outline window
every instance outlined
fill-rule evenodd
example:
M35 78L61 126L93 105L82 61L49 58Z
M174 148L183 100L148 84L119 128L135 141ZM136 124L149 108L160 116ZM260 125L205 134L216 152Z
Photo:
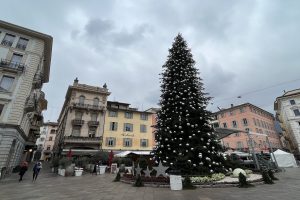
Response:
M141 139L140 142L140 146L143 147L148 147L148 139Z
M133 124L128 123L124 123L124 131L127 132L133 132Z
M140 115L140 119L143 120L148 120L148 114L145 113L141 113Z
M4 38L5 39L3 39L1 44L7 46L11 47L14 41L15 37L15 36L10 34L6 34Z
M51 150L51 146L49 145L48 145L46 150Z
M295 109L294 111L293 109L295 116L300 116L300 112L299 109Z
M85 100L85 98L82 94L79 98L79 104L83 105Z
M10 90L12 86L14 81L14 77L4 76L3 76L0 83L0 88L5 90L8 91Z
M245 128L245 131L248 132L251 130L249 128Z
M110 130L113 131L117 131L118 123L116 122L110 122Z
M90 138L94 138L96 135L96 128L90 128L89 130L89 134L88 132Z
M244 118L243 121L244 126L248 126L248 123L246 118Z
M227 128L227 124L225 123L223 123L223 127L226 128Z
M110 138L106 138L106 146L112 146L110 147L115 146L116 142L116 138L112 137L108 137Z
M237 122L236 121L232 121L232 126L233 128L237 128Z
M98 98L94 98L93 101L93 106L96 107L99 105L99 99Z
M4 105L2 104L0 104L0 117L2 112L3 111Z
M98 117L97 113L92 113L91 116L91 121L97 121L97 115Z
M298 123L299 127L300 125L300 120Z
M140 126L140 132L142 133L146 133L147 131L147 126L142 124Z
M244 107L241 107L240 109L240 113L244 113L245 112Z
M256 133L259 133L259 131L257 127L256 129Z
M19 65L22 61L23 55L14 53L11 59L11 63L15 66L13 67L17 67L17 65Z
M295 105L295 100L290 100L290 104L293 105Z
M226 114L225 113L221 113L221 118L225 117Z
M237 143L237 149L242 149L244 145L243 146L243 142L239 141Z
M116 111L109 111L109 117L117 117L118 116L118 112Z
M257 119L257 123L260 128L261 126L260 121Z
M72 132L72 136L79 137L80 135L80 126L74 126Z
M235 114L234 113L233 111L229 111L229 115L231 116Z
M78 120L82 120L82 117L83 113L81 112L75 112L75 119Z
M50 134L55 134L56 132L56 130L55 129L51 129Z
M238 137L240 136L240 133L235 133L235 136Z
M131 147L132 145L132 139L130 138L123 138L123 146L126 147Z
M131 112L125 112L125 118L132 119L133 117L133 113Z
M27 46L28 42L28 39L22 38L20 38L16 46L16 48L23 50L25 50Z
M40 138L40 141L43 142L44 140L44 138Z
M53 139L53 137L49 137L49 141L52 141Z
M256 126L257 125L256 122L255 118L253 118L254 125Z

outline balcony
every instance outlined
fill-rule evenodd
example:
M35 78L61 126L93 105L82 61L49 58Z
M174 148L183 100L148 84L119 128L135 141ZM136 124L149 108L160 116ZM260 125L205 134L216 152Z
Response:
M88 124L89 127L98 127L99 123L99 121L89 121Z
M13 42L8 40L3 40L1 43L2 45L10 47L12 46Z
M84 124L84 120L77 119L73 119L75 120L72 120L72 125L82 126Z
M24 65L26 64L21 63L13 62L9 60L3 59L1 59L0 63L0 67L6 69L7 69L11 71L18 72L23 72L26 66Z
M85 109L89 110L102 111L104 110L104 106L93 105L89 104L73 103L73 106L74 108Z
M77 143L75 144L82 143L97 144L99 144L100 146L101 137L89 137L73 136L65 136L64 139L64 143Z

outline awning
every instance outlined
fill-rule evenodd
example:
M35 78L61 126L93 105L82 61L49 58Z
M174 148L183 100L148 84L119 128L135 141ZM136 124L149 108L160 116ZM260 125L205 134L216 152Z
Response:
M72 155L92 155L98 153L96 152L100 152L100 150L88 149L71 149L72 152ZM63 155L67 155L70 150L70 149L63 149L62 154Z
M144 156L149 155L147 156L151 155L151 151L123 151L125 152L120 152L120 153L113 155L116 157L125 157L129 155L146 155Z

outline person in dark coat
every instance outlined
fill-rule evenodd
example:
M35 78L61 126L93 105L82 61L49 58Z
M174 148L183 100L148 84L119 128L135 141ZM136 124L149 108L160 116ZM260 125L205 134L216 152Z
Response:
M96 162L93 169L92 176L95 172L95 175L97 175L97 166L98 168L97 162Z
M28 163L27 162L23 162L20 166L20 170L19 175L20 175L19 182L22 181L23 177L25 173L28 169Z
M42 167L42 163L40 161L38 162L34 165L33 172L33 180L31 181L35 181L36 180L39 173Z

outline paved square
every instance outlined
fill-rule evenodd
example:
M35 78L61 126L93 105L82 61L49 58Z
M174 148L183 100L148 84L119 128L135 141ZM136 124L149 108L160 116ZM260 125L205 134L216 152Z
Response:
M15 200L19 199L26 200L74 199L90 200L94 199L101 200L155 200L161 199L166 200L174 200L185 199L192 200L196 199L203 200L216 200L220 199L225 200L251 200L295 200L300 198L300 168L294 168L275 175L280 179L273 185L259 185L253 188L248 188L244 189L240 188L197 188L196 190L172 191L168 188L155 188L147 187L137 188L130 185L119 182L112 182L115 175L108 174L95 176L88 173L81 177L63 177L57 176L49 172L49 169L43 169L36 182L31 182L31 178L32 174L31 169L27 172L23 181L19 183L17 175L13 175L7 179L0 182L0 200Z

